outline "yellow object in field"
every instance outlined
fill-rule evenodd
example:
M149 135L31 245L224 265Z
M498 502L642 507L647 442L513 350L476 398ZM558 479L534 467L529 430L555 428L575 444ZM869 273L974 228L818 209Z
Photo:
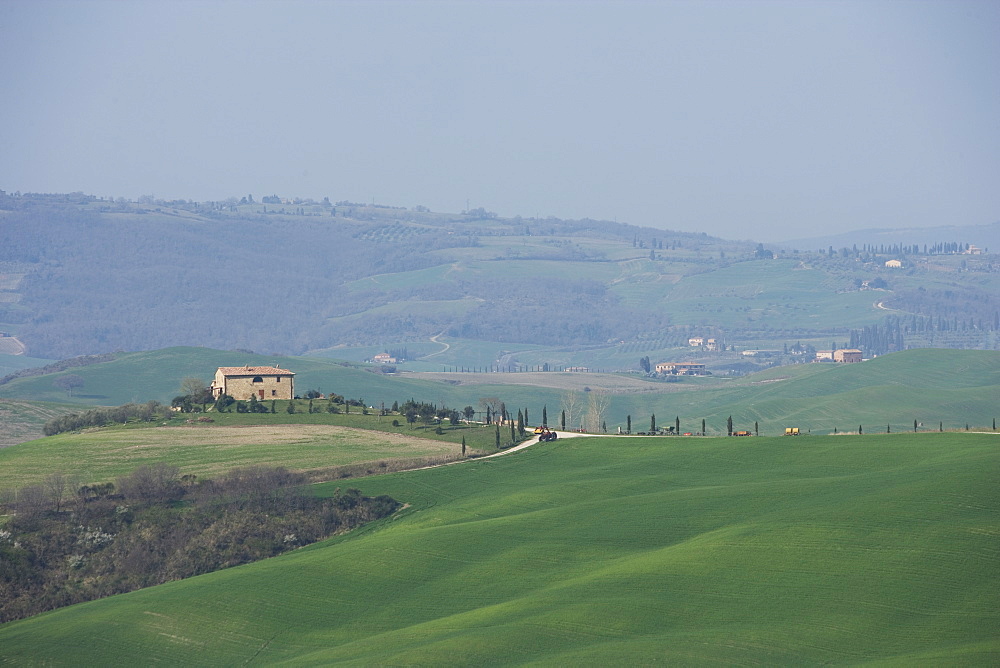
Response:
M785 435L799 435L801 430L797 427L789 427L785 429Z

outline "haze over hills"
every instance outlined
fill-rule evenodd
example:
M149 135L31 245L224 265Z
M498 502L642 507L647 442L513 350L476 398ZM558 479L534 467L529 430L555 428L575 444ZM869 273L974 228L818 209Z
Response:
M963 239L939 239L939 247L883 249L876 245L845 246L832 252L773 251L753 242L726 241L704 233L672 232L605 221L503 218L481 209L452 214L342 202L247 197L214 202L105 200L74 192L68 195L2 195L0 205L0 331L13 335L29 356L53 359L96 353L190 345L265 353L341 355L343 349L388 350L413 344L418 357L434 355L432 367L498 365L586 367L638 371L640 358L685 358L689 336L716 336L728 353L749 348L779 349L799 343L819 348L855 343L869 355L910 347L996 348L1000 323L1000 266L992 255L959 255ZM909 257L901 272L884 266L899 250ZM717 359L719 370L738 368L737 359Z
M814 237L792 239L775 243L776 247L806 249L826 249L830 246L837 248L868 244L876 246L913 245L931 245L947 240L975 245L987 252L993 252L1000 247L1000 221L991 224L979 225L953 225L930 227L910 227L862 229Z

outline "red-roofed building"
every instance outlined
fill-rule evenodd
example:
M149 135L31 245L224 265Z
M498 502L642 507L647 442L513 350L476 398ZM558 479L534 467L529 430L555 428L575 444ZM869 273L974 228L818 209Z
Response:
M253 366L247 365L240 367L219 367L210 387L214 396L228 395L238 400L248 400L255 394L259 400L278 399L294 399L294 372L272 366Z

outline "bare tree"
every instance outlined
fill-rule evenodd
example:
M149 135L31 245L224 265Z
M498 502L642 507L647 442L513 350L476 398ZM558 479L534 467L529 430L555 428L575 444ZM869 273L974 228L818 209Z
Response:
M601 431L606 417L610 402L609 396L605 391L599 390L592 390L588 395L588 405L585 420L586 427L589 432L595 433Z
M23 519L29 521L40 517L49 507L49 496L42 485L29 485L18 490L15 503L18 519Z
M181 394L186 396L193 395L198 395L206 389L206 385L200 378L194 377L184 377L181 382Z
M50 500L55 508L56 512L60 512L62 502L69 483L68 478L61 473L57 472L51 474L44 479L44 486Z
M577 424L576 420L579 416L582 407L579 393L570 391L562 395L562 408L565 414L567 427L574 428Z
M496 418L498 416L501 403L501 400L497 397L481 397L479 400L479 404L482 408L484 412L489 411L492 417Z

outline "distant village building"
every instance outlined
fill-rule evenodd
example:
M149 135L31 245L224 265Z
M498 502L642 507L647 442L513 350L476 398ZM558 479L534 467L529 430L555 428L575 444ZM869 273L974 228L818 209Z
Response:
M862 351L857 349L842 349L834 351L833 356L834 362L847 363L857 363L862 361Z
M700 346L704 345L704 337L691 337L688 342L690 346Z
M655 365L655 371L662 374L683 375L705 375L707 372L705 363L662 362Z
M705 344L706 350L711 351L716 351L718 348L718 346L715 338L708 338Z
M210 388L214 397L218 398L224 394L239 400L248 400L255 395L259 400L280 399L294 399L294 372L272 366L253 366L247 365L240 367L219 367Z
M832 351L817 351L816 356L816 361L831 361L841 363L856 363L862 361L862 351L857 349L840 349Z
M899 260L892 259L894 260L889 260L885 262L885 267L890 268L901 268L903 263Z
M982 255L984 251L980 248L970 243L968 247L962 254L978 255Z
M372 358L372 361L376 363L391 364L395 364L398 360L394 357L393 357L387 353L379 353Z

